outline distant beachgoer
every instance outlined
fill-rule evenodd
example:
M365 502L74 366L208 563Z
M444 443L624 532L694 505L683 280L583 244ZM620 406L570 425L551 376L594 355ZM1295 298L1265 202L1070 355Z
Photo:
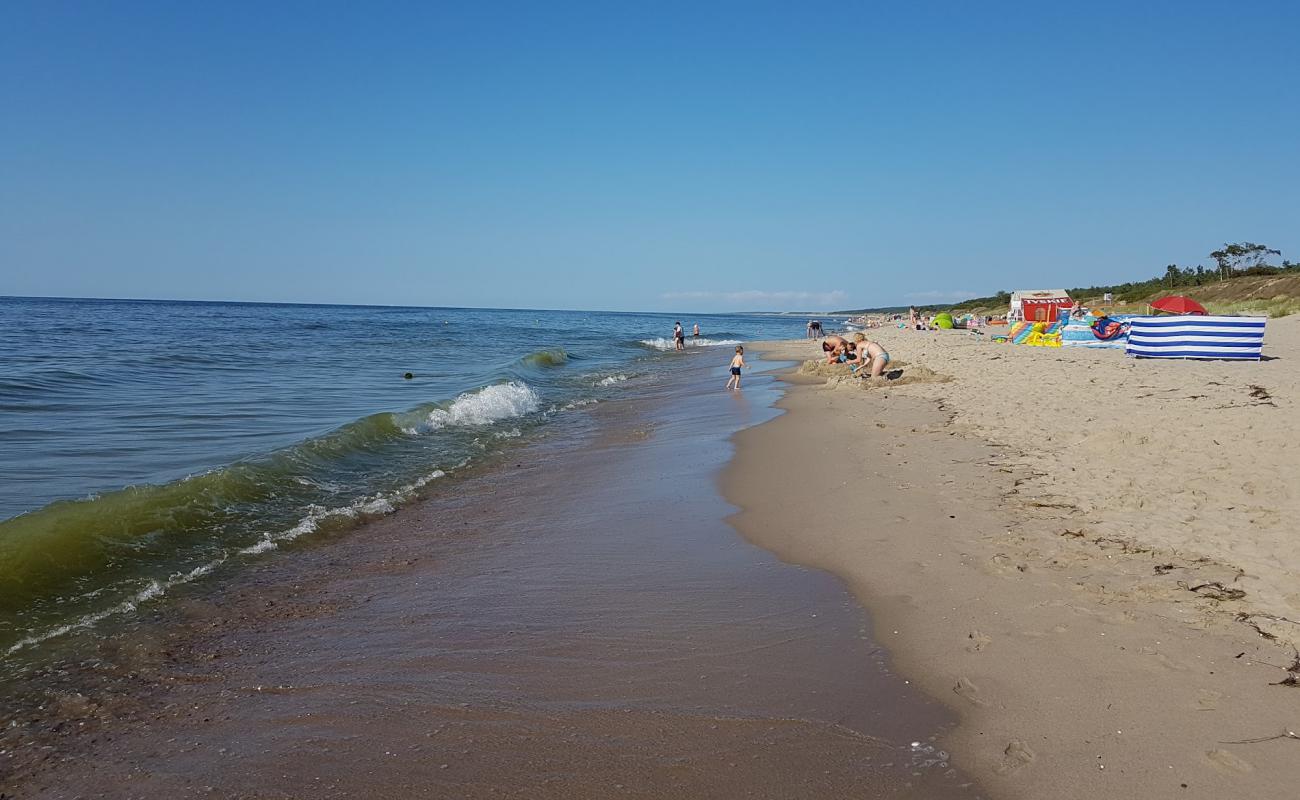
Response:
M675 322L674 335L675 349L679 351L685 351L685 337L684 330L680 321Z
M693 338L699 338L701 334L700 333L700 328L698 323L695 323L693 327Z
M812 320L809 320L806 325L806 338L813 338L813 332L814 328Z
M735 354L730 364L730 377L726 386L727 390L735 389L740 389L741 376L741 372L746 366L743 356L743 346L737 345L735 349Z
M890 360L888 352L878 343L868 339L863 334L859 333L854 336L859 356L859 366L850 368L855 372L861 369L869 369L871 378L880 376Z
M909 308L909 326L914 329L918 329L918 310L913 306Z

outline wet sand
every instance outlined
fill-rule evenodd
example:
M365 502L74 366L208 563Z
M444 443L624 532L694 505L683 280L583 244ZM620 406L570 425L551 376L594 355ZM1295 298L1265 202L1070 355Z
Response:
M734 520L746 537L786 559L842 575L871 612L880 642L889 648L899 671L960 714L961 723L943 739L960 765L998 798L1262 798L1294 796L1300 783L1300 694L1286 684L1295 653L1282 639L1260 631L1231 591L1246 574L1217 559L1147 543L1139 536L1154 520L1134 515L1127 538L1110 533L1124 522L1118 506L1082 512L1052 491L1031 491L1043 480L1041 459L963 422L1012 412L971 406L968 402L1000 403L1003 375L974 363L952 383L861 387L824 385L824 378L791 373L782 418L737 434L737 456L724 474L724 494L743 509ZM980 353L919 333L910 362L924 351L952 374ZM1126 412L1126 403L1142 404L1141 393L1108 395L1108 410L1126 425L1150 411ZM1061 433L1029 427L1049 415L1041 407L1021 417L1017 434L1026 441ZM792 341L764 347L773 357L810 358L816 345ZM990 350L981 357L1064 360L1068 354ZM1166 416L1158 436L1175 437L1178 424L1205 426L1209 418ZM1105 355L1117 360L1114 369L1134 369L1120 354L1086 354L1090 377L1099 377ZM1240 485L1229 482L1204 503L1229 507ZM1262 533L1227 529L1222 533L1224 550ZM1261 370L1235 363L1238 384L1260 383ZM1180 466L1170 460L1152 480L1177 484ZM1175 367L1198 365L1161 364L1148 372L1171 373ZM1285 490L1272 502L1287 503Z
M784 562L740 539L724 519L732 510L719 496L714 479L731 454L730 433L773 418L771 378L747 378L744 393L722 393L723 370L700 364L648 402L613 403L597 412L589 436L522 448L511 461L358 531L296 547L220 587L193 590L154 619L109 643L116 681L65 679L43 720L27 717L3 739L10 797L700 797L968 798L982 796L935 742L951 725L951 714L896 675L861 609L835 577Z

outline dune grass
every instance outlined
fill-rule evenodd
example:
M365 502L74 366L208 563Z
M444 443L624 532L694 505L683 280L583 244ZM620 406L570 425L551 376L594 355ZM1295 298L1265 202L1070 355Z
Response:
M1208 301L1203 303L1210 314L1217 315L1233 315L1266 316L1273 318L1278 318L1300 313L1300 298L1283 296L1276 296L1270 299L1258 299L1231 301Z

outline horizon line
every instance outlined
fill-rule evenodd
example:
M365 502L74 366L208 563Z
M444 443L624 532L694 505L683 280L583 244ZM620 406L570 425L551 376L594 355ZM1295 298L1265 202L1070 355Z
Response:
M685 313L695 313L716 316L732 314L815 315L840 315L848 312L829 310L814 311L806 310L776 310L772 309L686 312L680 311L624 311L606 309L497 307L489 306L432 306L377 303L350 303L295 301L156 298L44 295L0 295L0 300L28 300L83 301L137 303L187 303L192 304L284 306L442 310L473 310L624 314L656 314L673 315Z

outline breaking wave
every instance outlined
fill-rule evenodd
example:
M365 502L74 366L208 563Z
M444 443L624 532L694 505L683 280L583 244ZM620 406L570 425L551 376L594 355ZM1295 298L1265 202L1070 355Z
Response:
M429 432L452 426L481 426L505 419L520 417L537 411L540 406L540 399L535 391L525 383L513 381L507 383L497 384L460 395L446 407L437 407L430 410L415 424L401 428L403 432L412 435Z
M742 344L740 340L726 339L715 340L706 338L698 338L686 337L685 344L686 348L699 347L720 346ZM670 351L675 349L675 343L671 338L660 338L640 340L639 344L648 348L661 351Z
M199 579L232 558L256 556L323 528L336 528L393 512L446 472L432 466L462 463L483 449L474 444L482 428L539 411L540 396L523 382L511 381L464 393L449 402L421 406L406 412L372 414L296 445L164 484L138 485L75 500L61 500L0 523L0 656L95 623L110 616L132 611L176 585ZM489 440L504 446L521 435L518 424Z

